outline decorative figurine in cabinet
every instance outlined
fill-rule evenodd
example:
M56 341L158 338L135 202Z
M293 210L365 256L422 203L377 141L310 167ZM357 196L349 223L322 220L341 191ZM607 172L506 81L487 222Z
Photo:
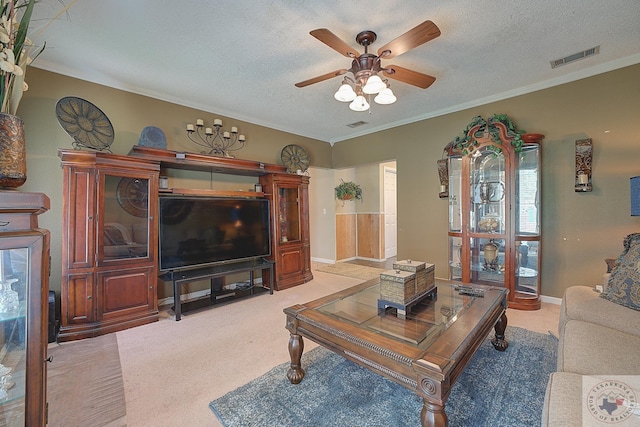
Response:
M310 281L313 277L311 271L310 254L308 191L309 177L291 174L269 174L260 176L260 182L266 197L270 200L272 221L271 252L271 259L275 261L274 280L274 289L281 290ZM262 280L266 280L265 274Z
M540 174L541 142L545 135L537 134L524 134L518 131L509 118L503 115L494 115L486 121L481 117L476 117L469 125L464 135L449 146L448 158L449 162L449 279L465 282L505 287L510 290L508 301L511 308L534 310L540 308L540 261L541 237Z
M49 198L41 193L24 193L13 191L0 191L0 404L0 426L45 426L47 416L46 391L46 364L49 276L49 261L50 239L48 230L38 228L37 215L47 211L50 204Z
M148 323L158 321L157 284L157 258L158 236L157 216L158 204L158 191L159 165L153 161L107 153L70 150L58 150L63 166L63 229L61 307L61 326L58 339L62 341L91 337Z

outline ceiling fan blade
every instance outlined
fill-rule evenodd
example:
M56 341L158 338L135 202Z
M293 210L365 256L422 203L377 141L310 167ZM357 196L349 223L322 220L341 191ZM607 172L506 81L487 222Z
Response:
M348 70L344 69L340 69L335 71L318 76L295 84L295 86L300 88L326 80L341 75L345 74Z
M436 78L432 76L408 69L394 65L389 65L382 70L384 75L393 79L415 86L425 89L432 85L435 82Z
M404 53L433 39L438 37L441 33L438 27L431 21L427 20L407 32L381 47L378 51L378 56L385 59L393 58Z
M326 28L322 28L311 31L310 34L325 44L338 52L343 55L350 58L356 58L360 55L353 48Z

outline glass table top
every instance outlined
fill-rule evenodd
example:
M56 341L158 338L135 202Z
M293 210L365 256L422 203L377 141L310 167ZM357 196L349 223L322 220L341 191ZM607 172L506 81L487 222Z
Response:
M367 330L376 333L398 340L421 349L426 349L429 345L458 319L464 311L469 309L479 297L460 294L460 286L468 290L467 286L436 280L437 292L433 297L426 297L404 314L391 306L384 309L378 309L378 300L380 296L380 283L374 284L359 291L316 307L316 311Z

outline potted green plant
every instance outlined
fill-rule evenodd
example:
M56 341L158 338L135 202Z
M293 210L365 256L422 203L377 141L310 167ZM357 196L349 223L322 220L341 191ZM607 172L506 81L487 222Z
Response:
M341 183L335 188L336 194L336 198L341 201L354 200L362 200L362 191L361 187L357 184L351 181L347 182L341 179Z

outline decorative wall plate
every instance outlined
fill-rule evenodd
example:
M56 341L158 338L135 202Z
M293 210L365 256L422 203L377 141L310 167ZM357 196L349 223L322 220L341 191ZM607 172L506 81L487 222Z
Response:
M306 172L310 164L310 158L308 154L305 149L300 146L291 144L284 147L281 152L281 157L283 164L287 167L287 171L291 173L295 173L299 170Z
M160 128L153 126L146 126L142 131L137 145L146 146L156 148L167 149L167 142L166 137L164 133Z
M116 193L117 200L121 207L129 214L139 217L144 217L148 215L148 180L140 178L122 178L117 186Z
M109 148L114 139L114 130L112 124L103 112L97 107L88 101L80 98L72 97L64 97L57 102L56 107L56 113L58 121L62 127L74 140L72 144L74 149L78 149L84 147L99 150L111 151Z

